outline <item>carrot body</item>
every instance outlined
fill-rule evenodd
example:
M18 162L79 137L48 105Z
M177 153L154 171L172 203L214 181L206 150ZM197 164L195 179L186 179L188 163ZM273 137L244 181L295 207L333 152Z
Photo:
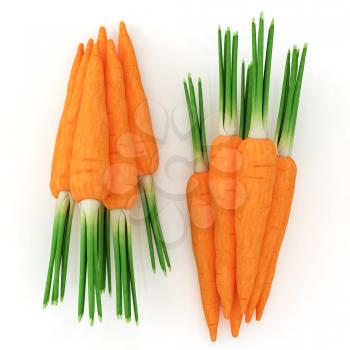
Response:
M86 70L93 44L89 41L84 52L83 44L79 44L77 52L71 71L71 73L67 89L67 94L65 103L56 138L55 148L52 162L50 186L52 194L57 198L60 191L69 191L69 178L72 148L75 130L81 102L83 86Z
M276 262L278 256L280 244L281 244L288 221L295 185L296 165L292 158L279 156L277 160L277 168L272 201L268 221L261 251L259 267L252 295L248 305L246 317L247 322L249 322L256 307L266 283L271 287L272 280L275 268L271 262L272 258L276 255ZM269 274L269 280L266 279Z
M266 267L265 276L264 280L260 287L259 301L256 308L257 313L256 316L257 320L261 319L270 291L275 272L277 261L288 222L294 192L297 169L296 165L293 159L289 157L282 157L278 157L276 178L273 199L266 232L266 237L271 243L268 250L270 257L268 267Z
M101 201L105 199L108 193L108 188L104 179L105 173L109 165L109 137L108 118L106 110L105 99L104 72L97 43L95 44L89 60L84 85L84 91L80 110L74 139L70 175L70 184L72 195L75 201L79 202L84 199L95 199Z
M214 225L214 219L210 201L208 181L208 172L200 172L192 175L189 180L187 186L187 202L191 221L192 243L195 258L197 267L202 303L206 320L212 341L215 341L216 338L220 304L215 280L216 276L215 269Z
M242 159L242 165L237 175L237 186L239 185L240 190L236 192L236 202L243 204L236 209L236 262L237 288L242 314L246 313L245 312L254 287L255 278L258 270L261 247L266 227L269 212L271 204L276 171L277 156L276 149L271 140L267 139L256 139L248 138L241 142L239 149Z
M113 40L108 40L106 55L105 75L106 97L107 112L109 121L109 146L110 168L109 174L110 184L108 197L104 200L104 204L108 209L122 208L126 209L134 206L137 196L137 173L136 169L134 148L132 136L129 129L127 105L126 106L123 72L121 64L117 56L114 45Z
M143 87L135 53L133 46L126 29L124 22L121 22L119 29L118 54L123 66L125 85L126 98L128 107L129 119L130 128L133 135L136 155L136 163L139 176L153 174L157 169L159 161L157 146L153 131L149 107Z
M98 43L99 51L101 59L103 65L105 65L106 59L107 41L107 36L105 27L101 26L99 30L97 42Z
M242 319L242 315L240 305L239 299L238 297L237 290L235 290L235 296L233 302L231 314L230 319L231 328L231 332L233 337L238 337Z
M236 169L237 163L236 159L241 138L237 136L221 135L216 138L212 144L210 154L209 185L212 202L215 218L216 279L217 287L225 317L230 318L234 293L236 276L235 275L235 213Z

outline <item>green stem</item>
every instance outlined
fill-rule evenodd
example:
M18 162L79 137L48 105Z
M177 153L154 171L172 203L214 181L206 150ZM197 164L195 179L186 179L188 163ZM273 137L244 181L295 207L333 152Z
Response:
M87 234L85 214L83 209L81 209L80 214L80 268L79 281L78 312L78 316L79 322L83 316L84 310L85 296L86 280L87 258Z
M207 163L205 161L205 156L203 152L203 146L201 142L201 135L199 117L197 110L197 106L195 94L194 87L192 79L190 75L188 75L189 97L190 104L189 107L191 111L190 117L192 120L191 129L193 134L193 138L195 141L194 147L195 151L194 156L195 167L203 168L201 167L207 167Z
M69 199L69 211L65 233L64 245L63 252L62 262L61 277L61 296L60 294L61 301L63 301L65 292L66 281L69 251L70 240L72 223L74 212L74 205L75 207L74 201L70 193L68 191Z
M259 21L258 46L256 40L256 26L254 18L252 24L252 77L253 75L252 84L252 111L250 124L249 137L252 138L266 138L266 132L263 125L262 113L263 91L263 62L264 40L264 23L263 14L261 14Z
M89 312L90 324L92 325L94 321L95 305L95 284L98 282L94 279L97 277L95 271L95 262L97 254L97 250L95 247L97 240L96 234L97 230L97 221L98 209L100 204L97 200L87 199L80 202L81 207L84 211L86 220L87 242L87 259L88 281L88 290L89 308Z
M153 236L155 243L159 262L162 269L166 275L166 267L164 259L163 247L162 244L159 230L160 224L158 218L156 214L157 208L154 203L154 189L152 185L153 180L151 175L147 175L140 178L140 180L144 190L146 199L147 207L150 219Z
M171 269L170 259L169 257L164 237L160 223L157 204L155 194L153 183L152 182L153 192L152 190L153 196L152 194L153 200L153 206L155 210L154 211L156 218L156 222L158 229L159 236L161 241L162 248L166 263L170 271Z
M124 211L126 217L127 239L127 251L130 280L133 305L134 314L135 322L138 323L138 311L137 300L136 289L134 271L133 261L132 240L132 233L130 219L128 211Z
M233 34L232 43L232 83L231 94L232 94L231 101L231 117L234 130L234 133L236 133L237 127L237 86L238 78L237 80L238 60L238 34L237 32Z
M281 135L282 128L284 115L285 114L287 98L288 94L289 87L290 69L290 50L288 50L288 53L286 58L284 74L283 81L280 103L278 116L275 133L274 140L276 146L278 145Z
M247 71L246 86L245 107L245 118L244 137L242 138L246 138L248 137L251 123L252 109L252 94L253 80L252 65L250 64Z
M111 262L110 243L110 210L106 208L105 219L105 238L106 256L107 276L109 294L111 295L112 290L111 273Z
M61 204L60 208L59 217L59 221L57 235L57 243L55 256L54 273L54 278L52 296L52 304L57 304L58 300L59 292L59 282L61 262L63 241L66 224L66 219L68 210L69 202L69 197L65 191L64 193L64 197Z
M121 270L120 252L119 241L119 216L120 210L116 209L117 210L112 210L110 215L111 221L112 232L113 242L114 257L115 269L116 291L116 310L117 318L121 320L123 312L122 301L122 293Z
M202 152L204 161L207 165L208 161L207 146L206 139L205 126L204 115L204 111L203 96L201 79L199 77L198 82L198 90L199 110L199 118L200 136L200 140L202 147Z
M196 104L195 92L191 76L188 74L188 81L189 89L185 80L184 87L187 105L188 109L188 113L191 126L192 142L193 147L194 163L194 167L196 172L202 172L208 170L208 159L206 141L204 115L203 102L202 85L200 80L198 86L199 91L198 92L200 104L200 115L198 116Z
M148 209L147 201L145 193L142 185L140 181L138 184L143 209L144 213L145 224L146 228L148 244L149 248L151 263L153 272L155 272L155 260L153 244L152 237L152 232L150 220L150 215Z
M258 43L258 50L257 71L257 89L256 93L257 105L257 112L262 116L263 91L263 64L264 42L264 21L263 14L261 14L260 17L259 22Z
M98 226L98 211L100 207L101 209L101 203L94 218L93 231L93 238L94 270L94 275L95 293L97 309L98 316L100 321L102 320L102 315L101 294L101 272L99 264L99 247Z
M240 103L241 107L240 112L239 134L240 138L244 138L245 117L246 113L245 106L246 108L245 99L245 63L246 62L242 61L241 76L241 92Z
M297 77L299 50L294 45L292 56L292 61L290 78L287 98L286 107L283 119L281 138L280 138L278 146L279 153L284 155L288 154L288 152L290 141L289 129L292 106Z
M291 155L293 144L295 132L296 121L299 103L301 88L306 57L307 49L307 44L305 44L303 48L302 54L299 66L296 85L293 99L293 103L291 113L289 130L289 136L290 138L288 154Z
M101 293L103 293L105 289L106 275L106 260L105 239L105 209L103 205L101 205L98 211L98 256L100 275L100 281Z
M231 54L232 56L231 47L231 33L228 27L225 33L224 50L225 56L224 54L225 70L225 99L224 126L225 130L229 133L231 133L232 123L231 115L232 101L232 96L231 92L232 86L232 63Z
M124 307L124 312L126 320L130 321L131 317L130 300L130 291L128 277L127 249L126 244L126 222L124 213L120 214L118 226L119 236L120 258L121 264L121 276L123 293Z
M223 56L222 47L222 38L221 29L219 26L218 31L218 47L219 67L219 116L220 124L223 129L224 123L224 105L225 101L224 94L225 94L224 89L225 80L224 75Z
M277 129L279 126L281 135L278 144L278 151L281 156L290 156L292 151L293 144L294 138L296 121L299 102L302 82L305 62L307 50L307 46L305 43L302 53L300 62L298 65L299 51L295 46L293 49L292 62L289 85L288 94L285 111L281 122L277 124L276 133L277 134ZM288 63L287 59L286 70Z
M274 26L274 20L272 20L269 29L267 43L265 61L264 73L263 84L263 104L262 109L263 123L266 131L267 133L268 125L268 112L269 94L270 78L271 72L272 52L273 48Z
M53 232L52 235L51 248L49 262L47 275L46 280L44 295L43 304L43 306L45 309L48 304L50 296L52 278L55 258L57 243L57 234L58 230L60 213L61 209L61 204L62 198L61 200L60 195L57 200L56 205L54 216Z

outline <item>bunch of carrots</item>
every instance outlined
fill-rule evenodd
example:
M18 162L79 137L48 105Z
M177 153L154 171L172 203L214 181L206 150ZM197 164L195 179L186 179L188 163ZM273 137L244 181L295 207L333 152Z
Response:
M194 173L188 181L186 192L191 224L193 250L197 267L202 304L211 339L216 341L219 316L221 306L225 318L230 320L232 335L237 338L243 315L248 324L256 311L256 320L261 320L271 287L281 246L288 222L294 191L297 168L291 155L293 143L307 47L303 47L301 59L297 47L287 54L276 130L273 140L268 137L269 91L274 31L274 20L270 25L265 50L264 45L264 19L261 13L257 30L254 18L252 24L252 60L247 69L243 60L241 74L240 111L238 115L238 33L232 33L228 27L223 37L219 27L218 34L219 72L219 136L213 141L208 158L206 143L202 85L199 79L197 99L191 76L183 83L191 128L194 160Z
M124 317L129 322L133 309L134 319L138 323L138 313L132 247L132 233L130 211L134 206L139 191L143 207L152 268L155 272L155 246L161 268L165 272L170 269L170 262L160 223L155 194L155 187L152 176L157 169L159 160L156 140L153 133L150 111L142 83L134 49L124 23L120 22L117 53L113 40L107 38L106 29L101 26L96 44L91 38L85 47L79 44L71 71L67 89L67 94L57 135L53 159L50 185L52 194L57 198L54 220L51 249L43 303L45 308L49 301L56 305L59 298L63 300L65 292L70 239L75 203L79 204L80 222L80 269L78 303L78 319L82 318L84 312L86 280L90 322L93 324L96 306L98 317L102 319L101 295L107 287L110 294L112 289L111 268L111 231L115 270L116 312L118 318Z

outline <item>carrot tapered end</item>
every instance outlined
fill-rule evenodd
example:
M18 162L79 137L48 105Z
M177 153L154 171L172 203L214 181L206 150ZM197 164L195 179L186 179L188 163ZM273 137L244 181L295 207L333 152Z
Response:
M248 309L245 316L245 321L246 323L250 323L252 319L252 317L254 313L254 309L252 310Z
M90 38L87 43L86 48L85 52L86 51L88 51L92 49L94 43L93 39Z
M82 57L84 53L84 45L83 43L79 43L76 55L76 57Z
M103 26L102 25L99 29L98 38L98 42L102 41L106 41L107 40L107 36L105 27Z
M224 318L226 319L230 319L231 315L231 311L232 307L233 306L223 305L223 310Z
M217 325L210 325L209 328L209 330L211 341L215 342L217 337Z
M127 33L126 26L124 21L121 21L119 25L119 31L120 35L121 33L125 34Z
M262 319L263 314L264 310L264 306L260 306L259 308L259 304L256 309L256 320L259 321Z
M126 27L125 22L121 21L119 27L119 40L120 38L129 39L129 35Z
M106 50L107 44L107 36L105 27L101 26L99 30L97 42L99 47L100 56L103 64L105 63Z
M233 323L235 324L231 324L231 333L233 337L237 338L239 334L240 328L241 323Z

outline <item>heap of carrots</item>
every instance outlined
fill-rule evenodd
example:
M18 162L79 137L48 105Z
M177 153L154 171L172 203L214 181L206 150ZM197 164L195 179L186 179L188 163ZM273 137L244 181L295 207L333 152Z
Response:
M150 111L143 87L134 49L124 23L120 22L119 30L118 53L112 40L107 38L105 27L100 28L97 41L89 40L84 50L83 44L79 44L68 83L66 99L57 135L51 174L51 192L57 199L54 220L51 250L43 303L45 308L51 299L52 304L57 304L59 296L63 300L65 292L71 230L75 204L79 203L80 221L80 269L78 303L78 318L81 319L84 313L86 286L86 280L90 322L93 324L96 306L98 317L102 320L102 309L101 296L107 286L110 294L112 289L111 274L110 230L112 231L115 271L116 299L116 313L118 318L124 317L130 322L133 309L134 320L138 323L138 312L132 250L132 234L130 210L134 207L139 189L143 207L152 268L155 271L154 243L156 248L160 265L165 274L170 267L170 262L160 223L155 194L155 188L152 175L157 169L159 160L157 145L153 132Z
M223 39L220 27L218 31L219 70L219 126L220 134L212 143L208 160L205 133L202 86L199 81L197 105L192 81L190 75L184 86L191 128L194 157L194 172L187 184L187 200L191 224L193 249L197 268L203 308L212 341L216 341L220 304L225 318L230 320L232 335L237 338L244 314L247 324L256 310L256 320L261 320L270 291L282 242L287 225L295 187L296 165L291 156L307 47L305 44L299 61L299 50L294 46L291 60L289 51L287 56L278 118L274 140L268 137L268 105L274 31L274 20L269 27L266 50L264 48L264 19L261 13L257 30L254 18L252 24L252 61L247 70L243 61L241 75L240 114L238 117L238 81L237 76L238 34L226 29Z

